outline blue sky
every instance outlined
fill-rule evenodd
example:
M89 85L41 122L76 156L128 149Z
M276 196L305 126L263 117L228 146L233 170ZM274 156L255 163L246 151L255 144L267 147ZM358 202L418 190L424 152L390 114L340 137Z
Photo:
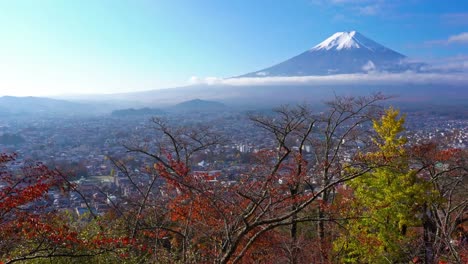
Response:
M450 58L467 58L468 52L468 1L410 0L250 0L223 1L219 0L133 0L124 1L90 0L72 1L66 0L16 1L0 0L0 95L45 95L91 93L110 93L165 88L187 84L191 76L208 77L229 77L260 69L282 61L314 46L335 32L355 30L380 43L413 58L450 61Z

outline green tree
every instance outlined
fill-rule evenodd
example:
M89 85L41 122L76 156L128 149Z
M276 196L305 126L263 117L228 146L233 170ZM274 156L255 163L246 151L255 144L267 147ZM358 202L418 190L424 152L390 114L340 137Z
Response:
M416 171L410 169L404 146L408 139L400 135L404 130L404 117L400 117L397 109L389 108L380 120L375 120L372 125L377 135L373 139L377 149L373 152L361 156L364 160L376 167L370 172L349 182L349 187L353 188L352 219L345 224L347 234L343 236L335 242L335 250L344 252L342 261L346 263L398 263L404 261L411 257L410 244L417 234L412 227L420 226L420 215L424 203L430 196L427 182L417 177Z

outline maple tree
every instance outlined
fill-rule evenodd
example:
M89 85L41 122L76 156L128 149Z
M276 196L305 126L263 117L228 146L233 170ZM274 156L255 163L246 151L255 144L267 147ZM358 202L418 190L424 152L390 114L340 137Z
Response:
M430 203L425 204L425 210L423 216L423 236L421 253L423 252L421 258L426 263L430 263L438 261L456 262L461 263L468 261L468 244L467 246L468 228L466 225L468 218L467 212L468 206L468 200L466 196L468 192L467 172L468 168L466 158L467 154L465 150L453 148L443 148L440 143L430 142L415 145L411 147L410 151L412 161L417 167L419 174L430 182L432 190L437 194L437 199Z
M328 104L330 110L319 115L313 115L307 107L289 108L285 107L277 109L274 119L263 116L250 117L256 124L270 133L277 146L272 149L262 149L256 153L249 173L242 174L234 181L217 180L218 175L203 172L190 171L191 156L198 151L204 150L219 143L220 138L208 129L172 128L160 119L153 119L160 141L157 147L145 145L127 146L129 152L141 154L153 162L152 166L146 166L147 185L138 185L134 179L142 176L125 166L125 161L113 159L114 164L133 184L137 194L123 206L116 205L116 211L124 218L123 223L127 223L126 229L130 237L139 243L143 241L153 251L147 258L157 261L163 258L189 262L237 263L274 255L293 263L314 258L306 250L302 250L300 245L310 245L313 240L302 235L301 230L308 223L319 223L316 228L321 247L318 261L325 262L329 248L324 223L335 220L323 210L333 200L332 191L341 184L367 172L371 168L362 162L353 163L354 171L346 170L351 164L343 159L344 154L355 146L357 140L366 133L362 126L378 114L376 103L385 99L381 94L369 97L351 98L338 97ZM306 155L306 146L312 149L310 154ZM162 181L166 183L158 185Z
M337 97L333 100L326 103L328 109L320 114L314 115L307 111L304 107L300 107L296 110L279 109L280 118L269 119L259 118L253 120L274 134L279 144L278 148L286 147L292 156L296 155L302 158L302 162L296 162L294 178L303 173L307 174L305 178L289 186L291 194L303 190L304 185L313 190L319 190L317 200L313 205L314 210L308 214L311 218L315 217L316 229L316 237L319 247L319 258L313 262L325 263L329 261L330 245L332 229L325 227L334 219L327 209L334 201L334 195L336 187L353 177L357 177L370 169L369 165L353 158L359 148L365 149L370 145L367 141L367 130L363 127L381 113L380 108L377 103L388 98L379 94L367 97ZM291 229L291 236L294 241L294 235L297 231L296 225L292 220ZM350 167L360 168L352 174L343 173ZM305 159L305 147L309 148L312 155ZM339 179L344 181L333 184ZM297 153L292 150L297 149Z
M76 233L68 232L67 226L62 226L58 227L54 226L54 215L48 206L48 191L53 188L61 186L61 178L56 171L51 171L44 165L40 163L21 166L16 162L16 155L0 154L0 250L0 257L8 263L18 260L32 258L41 254L49 255L51 248L55 245L66 248L73 244L77 235ZM13 171L12 167L19 168Z
M115 237L107 235L101 235L98 231L88 234L65 214L52 209L49 194L51 190L64 192L75 188L62 173L56 170L51 170L42 163L25 163L17 161L16 155L0 154L0 262L9 263L46 259L63 259L72 258L89 259L109 252L118 253L121 246L125 246L129 243L123 236ZM85 228L89 229L94 222L87 220Z

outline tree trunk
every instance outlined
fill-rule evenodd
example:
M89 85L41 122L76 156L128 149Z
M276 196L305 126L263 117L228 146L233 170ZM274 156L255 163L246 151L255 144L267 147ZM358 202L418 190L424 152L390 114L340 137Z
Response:
M434 256L433 243L434 233L436 230L436 228L430 218L430 212L427 207L427 205L425 205L423 219L423 225L424 233L423 231L424 249L424 263L434 263Z
M293 214L291 218L291 226L290 230L291 242L290 247L291 245L291 258L290 260L291 264L296 264L298 258L299 248L297 244L297 224L296 220L297 218L297 214ZM290 189L291 197L294 197L297 193L297 188L292 188ZM298 208L295 202L291 205L291 210L294 211Z
M317 226L317 233L319 241L320 261L320 263L327 263L328 256L327 251L325 240L326 240L325 227L325 221L321 220L325 218L325 212L323 208L319 206L318 211L318 216L319 220ZM324 203L328 201L328 192L324 192L322 198L322 202L325 202Z

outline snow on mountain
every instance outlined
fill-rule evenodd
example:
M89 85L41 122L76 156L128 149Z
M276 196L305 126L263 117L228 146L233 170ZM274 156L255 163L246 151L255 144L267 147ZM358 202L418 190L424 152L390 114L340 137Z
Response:
M361 34L355 31L351 31L349 32L338 32L334 34L319 44L312 48L312 50L329 50L333 49L337 50L357 48L364 48L373 51L385 49L385 47L365 37Z
M337 32L314 47L292 58L271 67L243 75L238 77L258 77L281 76L297 76L322 75L380 72L387 72L396 73L408 71L419 71L422 65L417 63L408 63L405 56L378 43L368 38L356 31L348 32Z

